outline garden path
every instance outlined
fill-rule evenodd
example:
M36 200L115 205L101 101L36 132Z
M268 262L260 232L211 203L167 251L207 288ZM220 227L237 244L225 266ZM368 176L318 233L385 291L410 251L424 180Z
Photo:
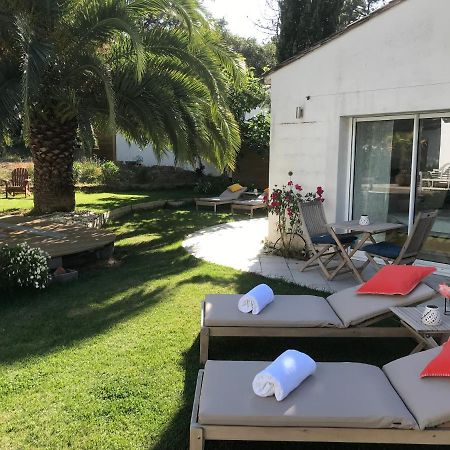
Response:
M264 255L263 250L263 242L267 234L268 222L267 217L254 219L231 222L211 227L200 231L188 236L183 243L184 248L199 259L244 271L258 273L270 278L280 278L296 284L329 292L335 292L358 284L351 274L345 274L338 276L336 280L328 281L323 278L320 271L314 268L300 273L303 261L272 255ZM373 269L367 268L363 274L366 279L374 273Z

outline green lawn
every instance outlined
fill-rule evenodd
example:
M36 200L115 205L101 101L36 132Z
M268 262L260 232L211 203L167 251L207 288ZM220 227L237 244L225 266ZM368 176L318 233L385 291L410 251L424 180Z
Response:
M192 189L188 189L165 190L146 192L108 193L109 192L94 193L76 192L76 201L77 209L82 210L89 210L101 212L133 203L137 203L158 200L188 198L197 196ZM4 196L0 199L0 214L16 211L30 211L33 207L33 201L32 197L25 198L22 194L15 197L6 199Z
M112 224L109 228L118 234L116 253L119 264L112 266L96 265L81 271L79 281L66 286L53 286L40 294L24 295L0 304L0 449L160 449L181 450L187 448L191 405L198 365L199 304L206 293L243 293L258 283L268 282L279 295L313 292L291 284L203 262L187 254L181 246L182 239L187 233L231 219L228 214L197 213L191 210L161 210L132 215ZM215 358L271 360L287 348L297 348L320 360L350 360L381 364L407 353L412 347L410 340L284 339L233 339L213 340L210 355ZM366 449L374 446L231 443L208 443L207 449L237 450L302 449Z

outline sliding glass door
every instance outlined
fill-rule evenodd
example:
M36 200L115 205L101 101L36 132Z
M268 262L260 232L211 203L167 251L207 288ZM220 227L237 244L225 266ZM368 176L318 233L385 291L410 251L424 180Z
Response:
M415 207L416 212L431 210L438 210L438 217L420 255L422 259L450 264L450 118L436 117L438 118L422 118L419 122L418 157L418 168Z
M407 115L397 118L367 119L355 120L353 159L353 174L351 214L353 219L358 219L362 214L366 214L375 221L402 223L405 225L403 236L392 236L392 240L401 240L405 238L404 234L412 228L414 217L420 211L437 209L439 213L438 218L420 256L422 259L450 264L450 118L438 116Z
M353 219L359 218L363 214L367 214L373 220L385 222L396 222L408 224L409 200L410 196L412 152L414 120L408 119L401 119L399 120L365 121L357 123L355 146L354 182L353 191Z

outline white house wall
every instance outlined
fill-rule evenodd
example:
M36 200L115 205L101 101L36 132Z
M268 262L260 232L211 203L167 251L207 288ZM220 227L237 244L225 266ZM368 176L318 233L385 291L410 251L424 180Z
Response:
M121 162L138 161L142 161L143 166L152 166L156 165L169 166L175 166L173 154L169 153L162 157L161 161L158 162L151 145L141 150L138 146L132 143L128 143L122 135L116 135L116 160ZM209 175L218 175L221 173L213 166L205 163L205 173ZM180 164L177 166L189 170L194 170L189 164Z
M450 0L406 0L352 29L308 54L273 73L270 77L271 85L271 111L272 117L270 163L270 185L286 183L290 169L294 172L294 180L309 190L321 185L325 190L327 216L330 221L346 219L350 161L351 117L357 116L450 110ZM299 105L304 108L304 117L296 120L296 109Z

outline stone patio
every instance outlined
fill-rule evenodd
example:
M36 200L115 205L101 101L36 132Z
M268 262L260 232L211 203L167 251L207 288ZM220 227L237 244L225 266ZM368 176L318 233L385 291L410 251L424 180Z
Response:
M264 255L263 250L263 243L267 233L268 222L266 217L256 219L236 221L208 228L188 236L182 246L195 257L214 263L244 271L258 273L270 278L281 278L289 282L328 292L334 292L359 284L351 273L342 274L332 281L325 280L319 268L312 268L300 273L300 268L304 265L303 261L271 255ZM365 281L376 272L369 265L362 274ZM432 287L436 287L443 277L434 276L427 280ZM356 266L361 265L362 261L355 261Z
M338 276L336 280L330 281L325 280L318 269L312 268L302 273L299 269L304 265L303 261L271 255L264 255L263 250L263 243L267 233L267 217L249 220L245 220L223 224L206 229L188 236L183 243L184 248L197 258L243 271L255 272L271 278L281 278L290 282L328 292L335 292L357 284L356 279L349 273ZM370 276L374 270L369 270L365 277Z

